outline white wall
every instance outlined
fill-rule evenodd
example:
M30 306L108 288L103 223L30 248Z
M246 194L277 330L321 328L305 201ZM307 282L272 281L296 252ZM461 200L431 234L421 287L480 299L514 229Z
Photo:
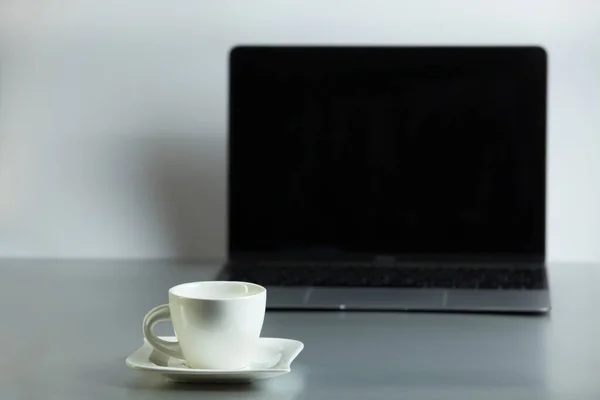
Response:
M5 0L0 3L0 256L148 258L153 257L219 257L225 253L225 207L226 60L229 47L239 43L438 44L543 44L550 53L548 246L550 260L600 260L600 69L600 1L556 0L413 0L251 0L127 0L81 1Z

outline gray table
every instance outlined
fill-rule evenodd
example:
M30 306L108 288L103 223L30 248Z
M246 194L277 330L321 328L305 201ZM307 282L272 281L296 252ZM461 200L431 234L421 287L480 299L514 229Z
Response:
M556 265L551 268L553 311L547 317L378 313L267 313L263 336L297 338L307 345L295 362L291 374L246 386L203 386L170 384L159 377L127 369L123 359L141 344L141 320L147 309L167 301L167 288L178 283L213 278L217 269L190 264L53 261L7 261L0 261L0 298L4 309L0 334L0 399L8 399L278 399L442 399L600 399L600 317L597 292L600 287L600 265Z

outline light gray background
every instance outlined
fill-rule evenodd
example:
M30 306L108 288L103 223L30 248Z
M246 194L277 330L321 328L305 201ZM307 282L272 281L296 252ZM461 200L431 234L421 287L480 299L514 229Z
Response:
M501 0L430 0L408 1L386 0L237 0L206 1L190 0L106 0L101 2L46 0L2 1L0 7L0 257L116 258L222 257L225 249L225 186L226 64L228 48L237 43L430 44L543 44L550 53L548 251L549 260L600 260L600 216L597 212L600 196L600 2L592 0Z

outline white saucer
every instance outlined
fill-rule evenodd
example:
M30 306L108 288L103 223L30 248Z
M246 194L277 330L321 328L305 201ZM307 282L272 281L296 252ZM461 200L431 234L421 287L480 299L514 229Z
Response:
M153 372L161 374L169 380L176 382L237 383L250 382L255 380L271 378L288 373L292 362L302 350L304 346L302 342L290 339L272 338L259 338L260 351L257 356L258 360L243 369L233 370L193 369L186 366L185 360L174 358L152 348L145 340L143 345L126 359L126 365L133 369ZM176 337L161 337L169 341L175 341Z

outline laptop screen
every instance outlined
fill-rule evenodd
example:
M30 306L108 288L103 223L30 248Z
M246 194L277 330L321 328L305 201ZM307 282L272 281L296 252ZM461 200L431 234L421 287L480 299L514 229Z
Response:
M370 256L421 257L543 257L545 253L546 53L537 47L245 47L234 48L230 55L229 156L229 256L243 255L304 256L308 258Z

